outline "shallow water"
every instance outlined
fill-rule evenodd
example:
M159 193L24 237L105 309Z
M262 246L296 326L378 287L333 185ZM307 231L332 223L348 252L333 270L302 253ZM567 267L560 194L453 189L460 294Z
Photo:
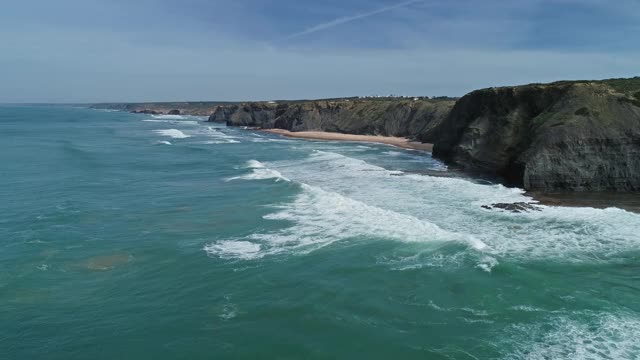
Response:
M155 116L59 107L0 107L1 164L0 201L0 358L95 359L325 358L410 359L629 359L640 358L640 215L615 208L562 207L544 206L540 212L514 213L482 209L483 204L531 200L521 190L481 181L427 174L446 173L448 168L426 153L373 144L297 140L201 122L199 117Z

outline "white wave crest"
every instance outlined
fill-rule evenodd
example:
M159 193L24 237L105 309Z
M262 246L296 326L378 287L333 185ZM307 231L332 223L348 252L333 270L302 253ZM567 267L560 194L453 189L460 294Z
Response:
M161 130L153 130L153 132L163 136L166 136L177 139L182 139L191 137L192 136L188 135L177 129L163 129Z
M240 143L237 137L226 134L212 126L208 126L198 129L191 134L212 139L202 142L205 144L231 144Z
M640 319L632 316L619 316L606 314L579 321L564 317L556 319L551 325L552 330L548 331L546 326L538 325L530 326L522 325L507 328L510 336L508 342L514 342L518 347L514 354L507 355L505 359L574 359L578 360L587 359L640 359L640 343L638 343L638 337L640 333ZM518 334L514 340L513 333Z
M215 243L206 245L204 249L207 254L227 259L230 258L248 260L256 259L265 256L260 251L262 247L258 244L247 241L220 241Z
M159 144L169 145L172 145L172 143L168 141L163 140L161 141L156 142Z
M176 120L186 119L186 117L182 115L152 115L153 118L157 119Z
M253 171L251 173L244 175L228 178L227 181L240 180L258 180L275 179L276 182L281 181L285 181L289 182L290 180L282 175L280 172L268 168L262 163L256 160L251 160L247 162L245 169L250 169Z
M266 219L277 220L287 220L296 224L287 231L292 232L295 237L309 238L320 237L332 240L337 240L362 236L413 242L462 240L468 241L469 245L476 247L485 246L475 239L469 239L461 235L445 231L433 223L408 215L365 204L334 192L329 192L317 187L302 184L303 190L292 204L283 206L281 211L265 216Z
M271 233L256 233L240 241L250 241L255 244L262 244L259 257L269 254L276 254L284 252L307 253L341 240L360 238L372 239L370 238L410 242L432 242L455 241L461 242L471 247L486 247L480 241L466 235L453 233L442 229L435 224L407 215L371 206L333 192L328 192L316 187L302 184L302 191L292 203L278 207L280 211L264 216L268 220L282 220L292 223L290 227ZM270 170L260 167L261 163L251 163L255 171ZM243 260L244 253L236 257Z
M251 169L259 169L267 167L262 163L260 161L254 160L249 160L246 164L246 168Z
M179 120L159 119L146 119L141 121L144 121L142 122L162 123L168 123L178 125L198 125L200 124L196 121L190 120Z
M239 141L229 139L231 140L210 140L202 142L204 144L231 144L242 143Z

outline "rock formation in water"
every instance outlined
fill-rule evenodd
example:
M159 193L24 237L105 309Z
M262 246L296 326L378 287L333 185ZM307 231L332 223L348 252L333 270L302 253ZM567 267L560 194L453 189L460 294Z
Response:
M164 113L160 111L158 111L148 109L145 109L141 110L132 110L131 113L144 114L159 115Z
M547 192L580 191L640 191L640 78L590 82L561 82L544 85L533 85L485 89L472 92L459 100L447 118L437 129L435 137L434 155L469 169L480 170L500 175L512 183L528 190Z

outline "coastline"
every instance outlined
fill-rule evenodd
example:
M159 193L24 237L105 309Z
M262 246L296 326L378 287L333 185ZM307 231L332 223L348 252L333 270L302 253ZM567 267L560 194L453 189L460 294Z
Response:
M317 131L309 131L293 132L282 129L260 129L260 131L279 135L292 138L296 138L314 140L341 141L379 143L407 149L418 150L431 152L433 149L433 144L414 141L403 137L380 136L368 135L358 135L348 134Z
M540 204L550 206L579 207L587 207L603 209L613 207L636 213L640 213L640 193L600 193L596 192L580 193L544 193L533 191L528 191L525 193ZM365 135L358 135L328 132L318 131L309 131L293 132L282 129L253 129L260 131L292 138L315 140L376 143L390 145L406 149L426 151L431 152L434 144L416 142L402 137L396 137Z
M618 208L627 211L640 214L640 193L632 192L614 193L616 192L597 192L575 193L552 193L526 192L526 195L531 197L542 205L568 207L587 207L600 209L613 208Z

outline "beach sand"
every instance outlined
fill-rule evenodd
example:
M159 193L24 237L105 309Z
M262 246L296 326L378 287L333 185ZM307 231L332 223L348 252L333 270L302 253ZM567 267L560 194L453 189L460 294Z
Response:
M402 137L376 136L370 135L357 135L338 133L315 131L292 132L287 130L277 129L263 129L262 131L270 133L282 135L288 137L295 138L319 140L346 141L380 143L410 149L426 151L432 151L434 144L416 142Z

